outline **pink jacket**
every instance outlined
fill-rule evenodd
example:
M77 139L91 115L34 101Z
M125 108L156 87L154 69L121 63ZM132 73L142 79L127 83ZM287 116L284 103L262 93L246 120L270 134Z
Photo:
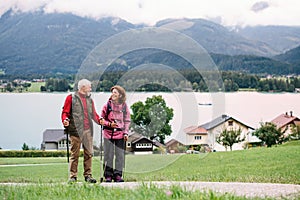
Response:
M109 100L103 107L102 109L101 116L104 120L104 126L103 128L104 138L109 139L122 139L126 133L127 134L128 134L130 123L130 112L128 107L126 103L120 104L116 104ZM114 121L118 124L118 128L113 130L113 129L109 127L109 124ZM111 110L108 109L108 104L110 104Z

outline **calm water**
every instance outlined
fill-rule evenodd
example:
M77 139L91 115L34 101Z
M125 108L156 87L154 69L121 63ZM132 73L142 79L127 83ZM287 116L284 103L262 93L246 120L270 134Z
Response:
M162 95L168 106L174 108L174 117L171 123L173 132L172 137L180 139L183 139L183 129L191 125L200 125L209 121L222 114L226 114L254 128L259 127L260 122L270 121L278 115L292 110L294 115L300 117L300 94L283 93L281 94L270 94L251 92L239 92L237 93L216 93L212 94L208 93L128 93L127 101L129 106L138 101L145 101L147 97L154 95ZM0 146L4 149L21 149L24 142L30 146L39 148L42 141L42 134L45 129L49 129L62 128L60 117L62 107L67 93L56 93L52 94L44 93L8 94L1 93L0 96L0 137ZM100 113L102 107L106 102L109 97L110 93L94 93L93 96L98 113ZM95 125L96 134L94 138L96 144L99 140L99 127ZM213 105L198 105L198 103L204 104L211 103Z

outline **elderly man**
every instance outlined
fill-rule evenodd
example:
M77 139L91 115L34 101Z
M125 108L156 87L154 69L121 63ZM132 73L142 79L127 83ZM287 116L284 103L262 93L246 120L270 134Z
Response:
M92 162L93 140L93 121L100 125L100 119L95 109L94 103L91 97L91 83L88 79L83 79L78 82L78 91L73 94L68 95L65 100L64 105L61 116L62 122L64 126L68 132L70 136L71 146L70 153L71 151L70 164L70 176L69 182L76 182L78 173L78 161L80 153L80 147L82 143L84 154L84 172L83 174L86 182L93 183L97 182L92 176Z

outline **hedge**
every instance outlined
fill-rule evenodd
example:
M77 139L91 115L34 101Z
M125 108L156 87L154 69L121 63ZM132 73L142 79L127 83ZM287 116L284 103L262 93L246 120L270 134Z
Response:
M58 151L52 151L34 150L12 150L8 151L4 150L0 150L0 157L66 157L67 155L67 151L60 150ZM80 155L81 156L83 156L83 152L81 150Z

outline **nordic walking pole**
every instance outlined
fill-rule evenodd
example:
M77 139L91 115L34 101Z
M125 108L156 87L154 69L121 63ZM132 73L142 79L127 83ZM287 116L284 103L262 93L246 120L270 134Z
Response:
M123 163L124 161L123 166L123 179L125 179L125 162L126 152L126 148L127 138L124 138L124 150L123 148L124 152L124 159Z
M102 171L103 167L102 163L103 159L102 161L103 156L102 152L103 146L103 138L102 140L103 134L103 125L99 125L101 126L100 135L100 149L99 147L100 155L100 183L104 182L103 181L103 177L104 171L104 169L102 174Z
M65 128L66 136L67 150L67 161L69 164L69 135L67 130Z
M69 128L65 127L64 132L66 135L67 150L67 156L68 168L68 177L70 177L70 172L69 168L70 170L69 154L69 136L68 129Z

